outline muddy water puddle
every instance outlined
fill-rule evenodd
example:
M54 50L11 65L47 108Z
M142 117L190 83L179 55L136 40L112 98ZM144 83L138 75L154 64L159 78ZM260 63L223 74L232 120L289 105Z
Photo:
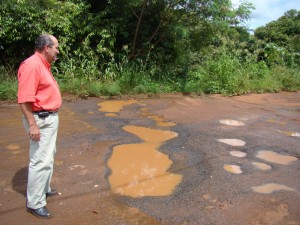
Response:
M163 196L170 195L181 181L182 179L182 175L174 174L167 171L173 163L168 156L159 151L159 149L165 142L178 136L177 133L167 130L154 129L138 126L124 126L123 130L140 138L144 142L124 144L113 147L112 155L108 161L108 166L111 170L111 174L108 179L111 186L112 191L119 194L133 197L150 196ZM116 117L121 110L126 106L133 104L141 104L135 100L130 100L126 101L105 101L98 104L100 106L99 111L106 112L105 116L112 117ZM146 108L140 108L140 115L154 121L158 127L168 127L175 126L175 123L166 121L163 117L154 115Z
M269 165L264 163L255 162L252 162L252 165L256 168L260 170L267 171L267 170L271 170L273 168Z
M239 174L243 173L243 172L240 167L241 166L235 165L224 165L224 169L229 172L235 174Z
M167 127L176 126L176 123L172 122L166 122L163 117L155 116L149 116L148 118L152 119L156 122L157 126L163 127Z
M243 141L238 139L218 139L216 140L222 143L223 143L233 146L243 146L247 143Z
M125 126L123 129L127 132L132 133L140 138L145 142L139 143L127 144L116 146L113 149L112 155L108 162L108 165L112 172L109 178L112 190L116 193L133 197L150 196L163 196L170 195L182 179L182 175L174 174L167 171L172 164L172 162L167 155L160 152L159 147L166 141L174 138L178 136L177 133L171 131L151 129L149 128L137 126Z
M220 120L220 123L225 125L232 126L244 126L245 124L245 123L241 121L226 119L222 119L224 120Z
M168 121L167 122L163 116L158 116L154 115L150 112L149 111L147 108L141 108L140 111L140 115L148 118L153 120L156 124L157 126L164 127L169 127L176 126L177 124L173 122Z
M289 131L285 131L277 130L278 132L292 137L300 137L300 133L298 132Z
M266 150L261 150L263 151L259 151L257 155L255 156L266 161L275 163L283 165L288 165L297 160L299 159L297 158L292 156L280 154L275 152Z
M130 100L126 101L117 100L113 101L107 101L101 102L97 105L100 107L98 111L107 112L106 116L113 117L117 116L117 113L121 111L123 108L124 107L130 105L139 103L135 100Z
M230 151L230 155L240 158L246 157L247 154L245 152L237 151Z
M20 145L14 144L9 144L6 148L9 150L16 150L20 149Z
M265 194L270 194L276 191L283 191L281 190L288 191L295 191L294 189L284 185L280 184L272 183L267 183L269 184L265 184L260 186L256 186L252 187L252 190L255 192Z

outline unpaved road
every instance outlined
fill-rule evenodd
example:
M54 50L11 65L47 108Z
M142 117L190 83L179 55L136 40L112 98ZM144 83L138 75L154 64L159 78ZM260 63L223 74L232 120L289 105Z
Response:
M107 101L102 99L90 98L86 100L65 100L60 112L60 126L52 187L58 189L61 195L49 198L47 207L53 214L53 218L48 220L38 219L25 211L25 201L29 143L21 122L21 112L16 104L0 104L0 225L103 225L159 224L246 225L300 225L300 92L284 93L223 97L216 95L195 97L179 94L164 95L156 98L144 98L113 100Z

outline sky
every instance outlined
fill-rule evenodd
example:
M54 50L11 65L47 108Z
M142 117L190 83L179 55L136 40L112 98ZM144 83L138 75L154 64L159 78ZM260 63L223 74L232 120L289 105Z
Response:
M251 19L245 23L248 25L249 29L255 29L261 26L263 26L272 21L276 20L280 17L284 15L284 13L291 9L293 9L300 10L300 0L246 0L246 1L251 3L255 6L255 10L252 11L251 16L250 15ZM232 0L233 5L238 5L242 1L240 0Z

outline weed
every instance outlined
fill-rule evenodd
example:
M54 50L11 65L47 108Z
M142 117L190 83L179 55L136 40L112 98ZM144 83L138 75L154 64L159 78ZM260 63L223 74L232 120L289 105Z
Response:
M18 85L16 74L17 73L13 70L9 68L5 68L1 66L0 69L0 81L1 79L0 88L0 100L7 100L11 101L12 100L16 100L17 97Z

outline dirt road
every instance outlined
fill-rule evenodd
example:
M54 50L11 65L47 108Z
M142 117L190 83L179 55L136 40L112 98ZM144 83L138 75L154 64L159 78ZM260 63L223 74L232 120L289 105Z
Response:
M25 210L29 142L21 122L21 112L16 104L0 104L0 225L7 225L130 225L134 224L181 225L185 224L216 225L300 225L300 92L223 97L216 95L197 97L179 94L172 94L151 98L120 99L108 100L94 98L70 100L66 96L60 113L60 126L52 187L58 189L60 195L48 199L47 207L53 214L53 218L46 220L36 218Z

